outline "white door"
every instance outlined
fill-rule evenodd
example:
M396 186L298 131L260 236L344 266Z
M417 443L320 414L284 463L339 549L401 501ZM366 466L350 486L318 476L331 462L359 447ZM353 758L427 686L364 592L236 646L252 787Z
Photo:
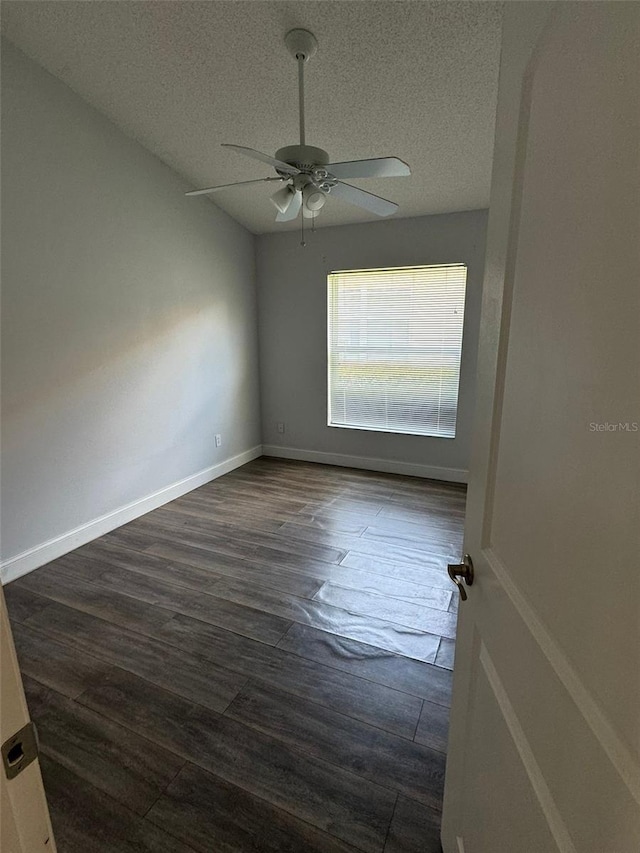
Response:
M28 733L24 733L14 743L12 738L30 722L2 589L0 584L0 743L12 748L7 753L7 763L20 773L8 779L4 755L0 772L0 850L4 853L55 853L56 849L43 788L38 758L27 763L29 754Z
M640 849L640 408L639 117L640 7L635 3L506 3L485 283L475 444L470 481L465 547L475 563L475 580L460 611L442 837L444 853L637 853Z

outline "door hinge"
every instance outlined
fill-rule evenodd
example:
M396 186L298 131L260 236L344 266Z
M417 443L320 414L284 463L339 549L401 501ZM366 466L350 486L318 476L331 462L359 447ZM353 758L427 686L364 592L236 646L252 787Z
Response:
M37 733L35 725L31 720L21 729L3 743L1 749L3 765L7 779L11 780L18 775L37 758L39 753Z

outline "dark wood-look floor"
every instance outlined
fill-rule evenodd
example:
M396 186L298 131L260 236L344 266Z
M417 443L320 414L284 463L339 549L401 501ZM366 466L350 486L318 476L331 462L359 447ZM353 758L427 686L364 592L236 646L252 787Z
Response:
M130 853L136 852L320 853L440 853L439 834L457 601L446 575L446 562L460 555L465 498L464 487L409 478L261 458L8 585L5 590L30 709L40 732L43 774L60 853Z

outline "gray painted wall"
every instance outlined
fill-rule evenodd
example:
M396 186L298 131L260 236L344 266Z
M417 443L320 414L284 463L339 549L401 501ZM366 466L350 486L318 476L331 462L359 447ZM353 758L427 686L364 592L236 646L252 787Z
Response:
M184 199L184 181L58 81L3 40L2 55L2 555L5 560L259 444L260 433L255 291L254 237L205 199ZM222 447L214 447L214 434L222 434Z
M257 241L260 359L263 445L301 450L325 453L366 457L404 463L406 472L423 465L423 474L430 469L448 469L441 474L448 477L453 469L465 471L468 467L475 388L475 376L487 214L484 210L445 215L393 220L323 229L307 237L307 247L301 248L299 233L263 234ZM398 435L327 427L326 325L327 273L339 269L449 263L467 263L468 276L457 433L455 439ZM285 422L285 434L278 434L277 422Z

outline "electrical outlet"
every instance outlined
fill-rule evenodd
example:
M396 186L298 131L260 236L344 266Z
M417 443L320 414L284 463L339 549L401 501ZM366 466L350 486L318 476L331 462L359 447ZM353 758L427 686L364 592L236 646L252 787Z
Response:
M216 447L220 447L222 442L221 436L220 434L216 434L215 437L215 445Z
M285 424L282 422L278 422L277 425L277 431L280 435L285 433Z

